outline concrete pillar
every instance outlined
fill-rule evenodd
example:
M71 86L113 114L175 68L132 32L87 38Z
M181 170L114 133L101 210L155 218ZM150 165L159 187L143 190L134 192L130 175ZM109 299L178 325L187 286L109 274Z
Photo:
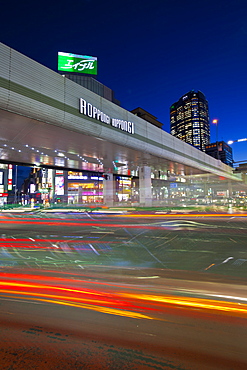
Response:
M147 207L152 206L152 198L151 179L151 168L147 166L144 166L139 169L139 188L140 200L140 204L141 206L145 206Z
M232 182L230 179L228 182L228 197L230 197L231 199L232 195Z
M83 190L82 186L79 186L78 191L78 203L81 204L82 204L82 196Z
M208 195L208 187L209 189L208 184L205 179L204 186L204 197L207 197Z
M111 173L106 173L104 174L103 183L103 194L104 204L109 207L113 206L114 202L114 189L113 174Z

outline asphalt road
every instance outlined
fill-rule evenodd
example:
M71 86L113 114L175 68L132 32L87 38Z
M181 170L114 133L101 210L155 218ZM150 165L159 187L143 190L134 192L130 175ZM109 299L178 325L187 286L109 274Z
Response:
M227 216L212 216L126 215L119 216L78 214L37 214L3 215L0 220L0 254L1 258L0 273L0 336L1 342L0 357L1 369L201 369L247 369L247 333L246 328L247 306L245 261L247 257L245 250L247 225L245 217Z
M73 267L78 268L88 265L101 265L130 268L154 268L186 270L229 275L235 277L247 278L246 267L247 258L246 243L247 228L246 217L214 215L166 215L154 214L150 215L142 214L125 215L85 214L49 214L38 213L28 215L24 214L4 216L0 217L0 244L7 250L2 249L0 266L11 264L15 266L25 265L43 268L52 266L65 269Z

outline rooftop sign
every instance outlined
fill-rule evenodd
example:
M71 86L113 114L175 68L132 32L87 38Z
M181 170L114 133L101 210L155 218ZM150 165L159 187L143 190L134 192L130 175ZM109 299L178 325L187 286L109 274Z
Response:
M73 72L86 74L97 75L97 57L88 56L62 52L58 52L58 71L69 72Z

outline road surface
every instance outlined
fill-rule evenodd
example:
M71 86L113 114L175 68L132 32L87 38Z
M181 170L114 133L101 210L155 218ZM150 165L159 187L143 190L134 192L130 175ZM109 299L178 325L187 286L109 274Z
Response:
M247 369L246 332L247 304L245 262L246 258L245 245L247 225L245 217L228 216L182 215L175 216L163 215L138 215L46 214L15 214L2 215L0 222L0 250L1 254L0 285L1 369L201 369Z

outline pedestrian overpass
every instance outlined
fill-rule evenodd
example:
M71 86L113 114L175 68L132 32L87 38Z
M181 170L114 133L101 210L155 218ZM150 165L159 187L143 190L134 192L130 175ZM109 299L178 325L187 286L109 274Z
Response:
M3 44L0 44L1 67L0 72L0 123L1 127L0 146L0 162L5 163L25 164L45 167L75 170L85 170L106 173L108 180L104 181L104 192L105 202L109 204L113 201L113 178L114 174L139 177L140 203L148 205L152 203L152 178L166 181L189 184L194 181L208 183L223 181L230 187L241 183L241 175L235 173L232 168L167 133L119 106L109 101Z

